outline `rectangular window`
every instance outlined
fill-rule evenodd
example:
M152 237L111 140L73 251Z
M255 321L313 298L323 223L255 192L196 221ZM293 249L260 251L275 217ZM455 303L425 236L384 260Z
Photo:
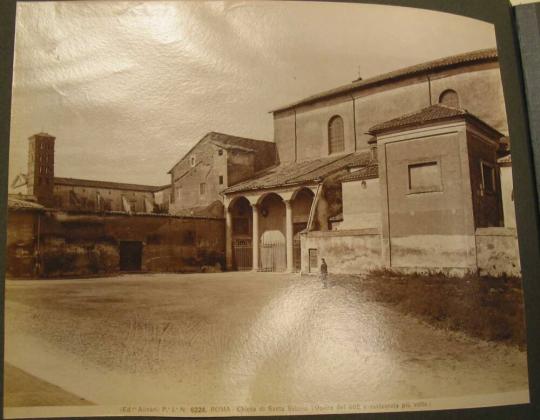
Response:
M219 185L223 185L223 177L221 174L219 177Z
M496 189L495 176L495 168L491 165L483 161L481 165L482 171L482 183L483 191L487 193L491 194L495 193Z
M205 195L206 191L206 183L200 183L200 196Z
M318 250L316 249L310 249L308 250L309 256L309 272L317 272L318 270Z
M439 161L432 161L430 162L425 162L408 165L408 185L410 193L418 193L427 192L442 191L442 183Z
M218 155L221 156L223 155L223 150L221 149L218 150Z

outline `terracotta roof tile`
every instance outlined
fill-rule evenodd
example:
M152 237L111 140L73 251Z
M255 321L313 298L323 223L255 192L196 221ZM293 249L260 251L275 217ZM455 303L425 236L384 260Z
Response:
M134 184L121 183L105 181L88 180L82 179L54 177L54 185L62 185L82 187L99 188L115 189L136 191L147 192L151 192L163 190L165 186L153 186Z
M371 179L379 177L378 169L378 165L369 165L358 170L350 173L340 178L340 182L345 182L361 180Z
M326 157L308 161L283 164L269 168L260 172L250 179L230 187L223 192L227 193L263 189L306 183L315 182L350 165L369 164L371 155L371 152L358 152L344 155Z
M20 198L8 196L8 209L18 211L42 211L46 208L44 206L35 202L26 200Z
M357 80L345 85L313 95L291 104L276 109L270 112L278 112L293 108L297 106L315 102L322 99L346 93L397 79L414 76L431 72L459 66L465 64L477 62L496 61L498 57L496 49L484 49L447 57L403 68L367 79L363 80Z
M374 125L368 131L371 135L379 132L397 128L405 127L424 124L430 122L450 119L461 116L470 115L466 110L454 108L439 104L436 104L408 114Z

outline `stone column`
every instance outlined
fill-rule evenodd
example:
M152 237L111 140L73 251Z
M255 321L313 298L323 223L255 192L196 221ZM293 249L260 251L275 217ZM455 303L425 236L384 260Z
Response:
M230 272L233 268L233 240L232 236L233 232L232 219L232 212L228 207L225 211L226 215L226 255L226 269Z
M252 205L253 219L253 224L252 229L253 233L252 240L252 249L253 255L252 253L253 265L253 271L259 271L259 219L258 206L255 204Z
M286 252L287 272L293 272L294 268L293 259L293 253L294 255L293 248L293 220L291 200L285 200L286 216Z

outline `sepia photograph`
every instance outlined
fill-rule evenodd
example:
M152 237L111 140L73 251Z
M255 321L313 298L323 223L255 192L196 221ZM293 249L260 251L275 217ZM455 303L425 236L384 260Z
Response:
M525 317L514 189L512 142L510 135L494 24L462 16L408 7L333 2L231 1L47 1L17 2L9 156L4 333L4 418L104 416L220 417L395 412L503 406L529 403Z

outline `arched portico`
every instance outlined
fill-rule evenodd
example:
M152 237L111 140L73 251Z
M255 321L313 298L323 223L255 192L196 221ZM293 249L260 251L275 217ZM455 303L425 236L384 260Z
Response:
M263 271L269 271L273 272L280 271L284 271L288 268L287 259L287 249L286 245L287 239L286 214L287 210L286 205L282 197L278 194L271 192L262 196L258 202L258 207L260 238L258 239L259 249L259 269Z
M228 270L237 270L242 271L253 269L253 238L253 216L251 204L249 200L242 196L238 196L231 201L226 209L226 257Z
M239 269L237 258L243 250L242 246L251 246L252 260L252 270L281 271L285 270L291 272L300 269L300 247L299 232L306 229L314 198L314 190L317 186L300 186L293 188L232 195L225 197L227 235L227 266L228 270ZM248 204L251 208L250 217L245 216L248 211ZM251 240L246 237L249 233ZM241 216L248 221L241 220ZM240 266L245 268L245 264Z
M309 218L313 204L315 194L311 189L303 187L295 191L291 198L292 236L292 271L301 271L301 253L300 232L304 231L308 226Z

